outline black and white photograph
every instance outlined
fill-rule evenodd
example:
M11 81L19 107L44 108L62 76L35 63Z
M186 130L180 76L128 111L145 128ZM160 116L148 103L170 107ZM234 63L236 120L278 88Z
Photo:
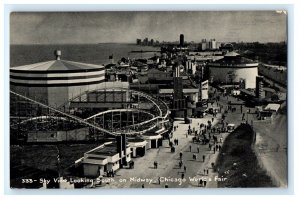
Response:
M11 189L62 189L183 188L203 189L216 188L288 188L288 113L287 109L288 63L288 10L236 10L232 11L208 10L202 11L140 11L54 12L11 12L9 22L9 72L9 130L9 183Z

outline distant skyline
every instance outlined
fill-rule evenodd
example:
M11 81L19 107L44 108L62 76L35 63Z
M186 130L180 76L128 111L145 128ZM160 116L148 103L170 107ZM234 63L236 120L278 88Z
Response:
M110 43L135 43L137 38L141 39L146 38L162 41L179 41L179 35L184 34L185 41L190 42L190 41L199 42L203 39L215 39L222 42L236 42L240 41L247 42L278 42L287 40L287 15L281 12L271 11L183 11L179 12L75 12L49 13L45 12L35 13L11 13L10 18L10 44L61 44Z

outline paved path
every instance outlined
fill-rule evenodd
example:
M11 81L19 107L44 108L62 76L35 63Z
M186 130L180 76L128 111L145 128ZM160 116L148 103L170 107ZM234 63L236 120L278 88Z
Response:
M250 108L250 115L246 113L249 108L242 106L243 108L242 112L245 113L245 121L242 121L242 114L240 110L240 106L237 105L232 107L237 108L236 112L229 113L226 119L229 123L234 123L238 125L242 122L248 121L251 125L251 121L253 121L253 127L256 132L257 137L256 141L255 146L260 164L266 170L268 174L272 179L275 184L280 187L287 187L287 177L288 173L287 156L287 119L286 115L279 114L272 120L257 120L254 108ZM238 102L236 98L232 97L221 97L222 104L226 104L226 101Z
M217 188L217 182L215 178L218 174L212 172L211 163L216 161L219 152L214 153L208 149L208 145L192 143L192 135L186 136L189 124L184 124L184 121L175 121L174 125L179 127L177 129L173 134L173 139L176 138L179 140L179 145L175 146L176 150L175 153L171 153L167 143L158 149L149 149L144 157L134 159L135 163L135 169L120 169L115 177L113 182L106 184L105 188L128 188L130 187L141 188L143 183L145 188L163 188L167 184L169 188L189 187L200 188L198 183L200 179L211 179L211 181L207 181L206 187L213 188ZM237 111L233 112L229 111L224 122L233 123L237 126L242 122L246 122L247 119L250 124L252 119L256 125L255 119L254 108L250 109L251 113L247 115L248 107L238 105L234 105ZM206 124L209 119L210 121L213 116L209 115L204 118L192 120L191 128L195 127L195 129L199 131L199 124L203 123ZM215 94L222 96L219 102L223 107L223 111L227 109L228 101L235 102L241 102L233 97L224 97L219 93ZM183 154L183 163L187 169L185 173L183 168L179 168L179 154L181 150ZM284 167L275 166L271 171L283 171ZM217 119L214 120L213 125L217 124L221 117L221 114L217 114ZM224 141L228 133L223 133L218 135L218 139L222 136ZM158 168L154 170L153 165L154 160L158 162ZM204 169L209 169L209 175L203 175ZM197 160L193 160L192 155L197 153ZM213 105L209 104L209 106L217 107L216 102ZM245 120L242 120L243 112L245 115ZM144 183L138 180L149 180ZM192 152L188 151L190 146L192 147ZM202 158L205 154L205 160L203 163ZM119 182L124 179L127 181L125 182ZM197 147L199 147L199 154L197 151ZM184 176L185 181L180 178ZM269 164L267 167L272 168ZM158 178L161 179L159 184ZM272 158L266 160L274 160ZM282 177L286 176L284 173Z
M210 176L212 174L211 162L214 162L217 156L218 152L214 154L213 151L209 151L208 145L204 145L196 143L192 143L192 139L193 135L186 136L189 124L186 124L182 121L175 121L174 126L178 126L177 130L173 134L173 139L176 138L179 140L179 144L175 146L176 150L175 153L171 153L170 148L165 145L157 149L149 149L144 157L136 158L134 159L135 163L135 169L122 169L118 170L113 182L109 183L104 187L109 188L127 188L131 187L140 188L144 183L144 187L163 188L166 184L170 187L198 187L198 181L193 181L194 177L198 179L202 177L208 177L203 174L203 170L208 168ZM199 130L199 124L203 123L207 124L207 120L211 120L212 116L207 116L204 118L192 120L191 128L194 129ZM186 172L184 172L183 167L179 169L179 160L180 162L179 154L182 150L183 156L183 163L186 167ZM154 160L158 162L158 168L154 170L153 164ZM192 155L197 154L197 160L193 160ZM214 119L213 125L217 123L219 119ZM140 178L144 180L149 180L146 182L139 182ZM124 178L127 182L121 182L118 180L123 180ZM205 160L203 163L202 158L205 154ZM191 145L192 151L191 153L189 149ZM184 180L182 180L182 174L184 174ZM161 180L160 185L158 179L159 177ZM197 147L199 147L199 152L198 154ZM218 137L223 136L221 133ZM220 118L220 115L216 116Z

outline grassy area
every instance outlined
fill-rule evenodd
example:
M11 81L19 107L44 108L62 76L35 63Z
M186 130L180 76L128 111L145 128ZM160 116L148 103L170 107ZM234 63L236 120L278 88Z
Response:
M83 157L84 153L102 144L101 142L97 143L81 144L59 143L55 144L26 145L22 146L14 145L10 147L10 171L11 186L17 188L22 188L27 187L36 188L42 185L38 183L28 184L22 184L21 179L27 178L39 180L39 178L45 178L50 179L58 176L57 158L58 150L60 154L60 162L61 174L65 176L70 175L69 167L73 165L76 160Z
M250 125L245 124L241 124L236 130L227 137L224 143L219 156L215 167L219 169L218 173L220 178L222 175L227 180L218 182L218 187L275 187L270 177L266 173L259 165L258 160L255 153L252 148L252 144L255 136L253 131Z

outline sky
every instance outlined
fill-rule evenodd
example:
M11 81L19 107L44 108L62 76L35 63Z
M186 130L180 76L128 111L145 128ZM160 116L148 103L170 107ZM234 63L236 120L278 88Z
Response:
M196 11L172 12L167 12L60 12L62 13L54 12L50 13L44 12L35 13L31 12L26 13L16 12L11 13L10 18L10 44L76 44L105 43L110 42L133 43L139 38L147 38L162 41L179 41L179 34L184 34L185 41L191 41L198 42L204 39L215 39L222 42L252 42L256 41L261 42L278 42L287 40L287 15L274 11Z

